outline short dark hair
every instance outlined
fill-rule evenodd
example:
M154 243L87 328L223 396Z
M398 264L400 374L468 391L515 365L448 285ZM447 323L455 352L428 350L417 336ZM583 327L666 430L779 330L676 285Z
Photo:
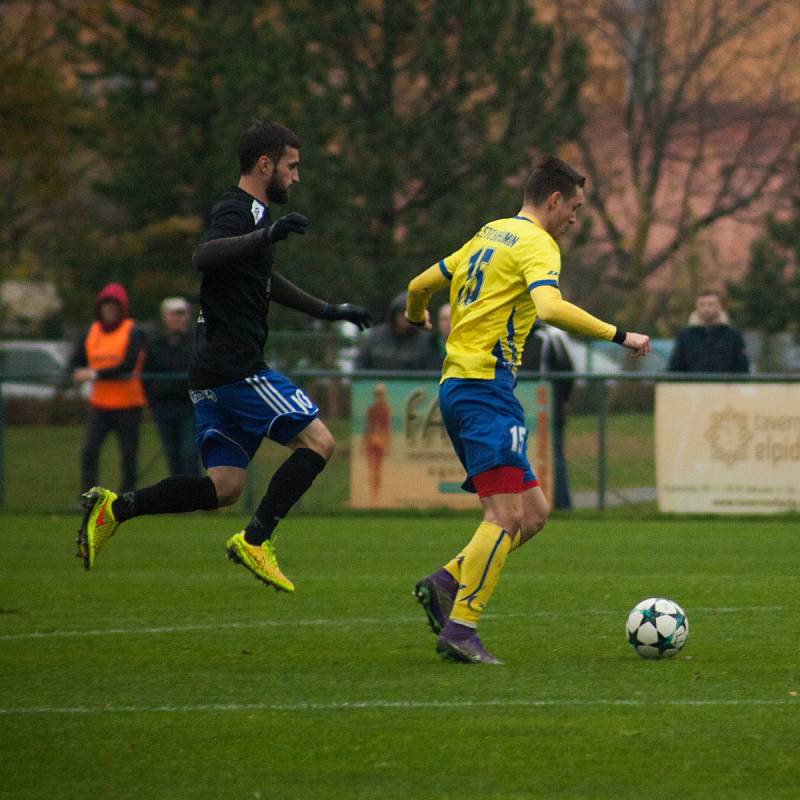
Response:
M524 192L524 200L535 205L541 204L554 192L559 191L566 197L570 197L575 193L576 187L584 187L586 178L565 161L549 155L541 161L532 171L526 181Z
M244 175L252 170L260 156L266 155L275 163L281 159L286 147L300 148L300 142L297 136L289 129L277 123L266 120L255 123L246 129L240 137L239 150L240 174Z

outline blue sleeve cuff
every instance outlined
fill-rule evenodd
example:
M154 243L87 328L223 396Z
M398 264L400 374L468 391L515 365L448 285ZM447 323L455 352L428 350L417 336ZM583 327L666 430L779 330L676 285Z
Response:
M440 270L445 278L448 280L452 280L452 274L447 270L444 259L441 259L438 263Z
M541 280L535 281L528 285L528 291L529 291L540 286L550 286L558 288L558 283L556 280L548 279Z

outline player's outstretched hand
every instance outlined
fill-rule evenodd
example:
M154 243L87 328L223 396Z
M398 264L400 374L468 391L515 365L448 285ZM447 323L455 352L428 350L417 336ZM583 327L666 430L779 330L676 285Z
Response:
M348 303L329 306L329 310L324 318L332 320L346 320L358 326L359 330L364 330L370 327L372 323L372 318L370 312L366 308L356 305Z
M623 346L634 351L633 353L634 357L641 357L650 352L650 337L646 335L627 331Z
M292 212L276 220L267 230L266 238L273 243L286 239L290 233L304 234L309 224L308 218L297 212Z

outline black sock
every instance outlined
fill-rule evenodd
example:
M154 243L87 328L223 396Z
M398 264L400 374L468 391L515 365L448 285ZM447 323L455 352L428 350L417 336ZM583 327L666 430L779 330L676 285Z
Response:
M154 485L132 492L125 493L116 499L112 505L112 511L116 519L121 522L136 516L169 513L179 513L200 510L212 510L218 507L216 489L210 477L186 476L177 476L167 478Z
M248 543L258 545L269 539L278 523L309 488L318 474L326 467L326 460L315 451L307 448L299 448L274 473L267 490L250 522L245 529L245 538Z

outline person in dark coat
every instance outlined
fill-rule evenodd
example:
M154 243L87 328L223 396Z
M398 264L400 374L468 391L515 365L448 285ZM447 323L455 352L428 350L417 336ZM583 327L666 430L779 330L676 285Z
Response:
M575 367L566 345L564 334L558 329L543 323L537 319L524 346L520 369L538 372L544 377L551 372L573 372ZM553 392L553 447L555 482L554 505L557 510L570 510L572 506L567 465L564 450L564 435L566 423L566 413L565 406L572 392L574 380L570 379L552 380Z
M749 363L744 340L740 332L730 325L727 315L723 309L720 297L715 291L703 292L697 299L695 310L690 317L688 326L678 334L668 367L668 371L675 372L749 373Z
M361 342L355 363L356 369L395 370L425 370L430 368L429 353L430 332L414 326L405 318L406 292L401 292L394 297L389 305L386 322L374 327Z
M149 343L143 370L146 376L144 384L149 406L158 430L167 464L171 475L200 475L199 457L194 439L194 410L189 394L187 374L192 347L192 335L189 329L190 304L183 297L167 297L161 304L163 331ZM158 373L181 375L167 379L158 377Z

